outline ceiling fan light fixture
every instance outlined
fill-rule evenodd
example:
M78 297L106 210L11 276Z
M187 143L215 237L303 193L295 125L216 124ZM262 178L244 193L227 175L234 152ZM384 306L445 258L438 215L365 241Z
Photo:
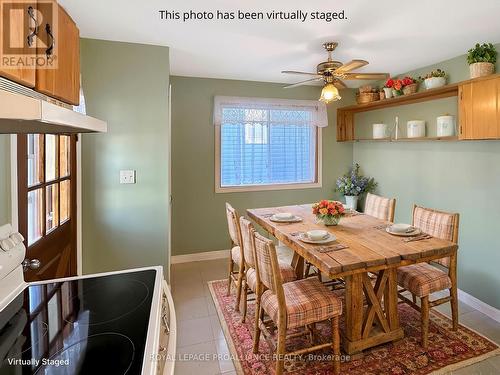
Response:
M319 101L321 101L327 104L333 101L337 101L341 99L341 97L337 88L333 83L328 83L323 87Z

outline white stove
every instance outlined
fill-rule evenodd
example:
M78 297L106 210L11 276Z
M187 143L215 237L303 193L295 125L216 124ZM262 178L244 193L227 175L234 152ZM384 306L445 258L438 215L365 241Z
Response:
M171 294L163 276L162 267L150 267L30 283L24 281L22 264L25 254L25 249L22 243L8 251L0 250L0 373L25 374L142 374L147 375L158 374L173 375L176 344L176 321Z

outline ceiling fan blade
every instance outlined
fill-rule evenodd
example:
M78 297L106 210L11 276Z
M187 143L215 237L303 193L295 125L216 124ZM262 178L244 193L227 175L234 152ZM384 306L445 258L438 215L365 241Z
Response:
M343 82L339 80L335 80L334 82L334 86L338 88L339 89L343 89L347 88L347 85Z
M339 67L335 72L336 73L344 73L364 66L369 64L367 61L363 60L353 60Z
M350 80L381 80L388 79L390 75L387 73L346 73L343 79Z
M295 87L318 81L322 80L322 77L318 78L314 78L303 81L290 85L283 87L286 89Z
M288 74L302 75L317 76L318 78L322 76L316 73L303 72L297 71L290 71L286 70L288 71L281 71L281 73Z

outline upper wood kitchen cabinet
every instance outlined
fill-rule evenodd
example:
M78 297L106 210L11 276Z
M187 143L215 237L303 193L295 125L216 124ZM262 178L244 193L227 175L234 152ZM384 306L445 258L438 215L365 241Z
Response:
M35 87L35 64L28 65L15 63L19 61L17 57L28 56L34 52L36 45L36 37L33 37L34 21L32 17L36 8L36 1L24 4L14 4L10 1L4 0L0 0L2 12L0 22L2 29L1 40L0 60L8 59L10 67L3 63L0 66L0 76L31 88ZM9 49L12 49L11 53L7 54ZM8 26L3 23L9 22Z
M494 75L493 77L468 82L459 86L459 122L460 120L459 138L465 140L500 139L500 77Z
M35 89L38 91L67 103L74 105L79 105L80 79L80 57L79 30L76 24L64 9L54 1L54 4L57 8L57 28L53 25L49 25L50 31L45 24L40 30L40 39L44 40L47 46L53 46L52 54L47 58L56 58L57 68L53 69L37 69Z

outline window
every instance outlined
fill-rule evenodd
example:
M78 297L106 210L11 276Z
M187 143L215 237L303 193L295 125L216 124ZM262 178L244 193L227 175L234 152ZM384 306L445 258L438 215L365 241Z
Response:
M256 190L268 190L290 188L321 187L321 128L327 124L325 104L314 101L215 97L214 120L216 128L216 192L225 192Z
M27 241L30 246L65 223L70 219L70 186L71 181L70 170L70 137L65 135L37 134L27 134L27 183L28 187L27 200Z

